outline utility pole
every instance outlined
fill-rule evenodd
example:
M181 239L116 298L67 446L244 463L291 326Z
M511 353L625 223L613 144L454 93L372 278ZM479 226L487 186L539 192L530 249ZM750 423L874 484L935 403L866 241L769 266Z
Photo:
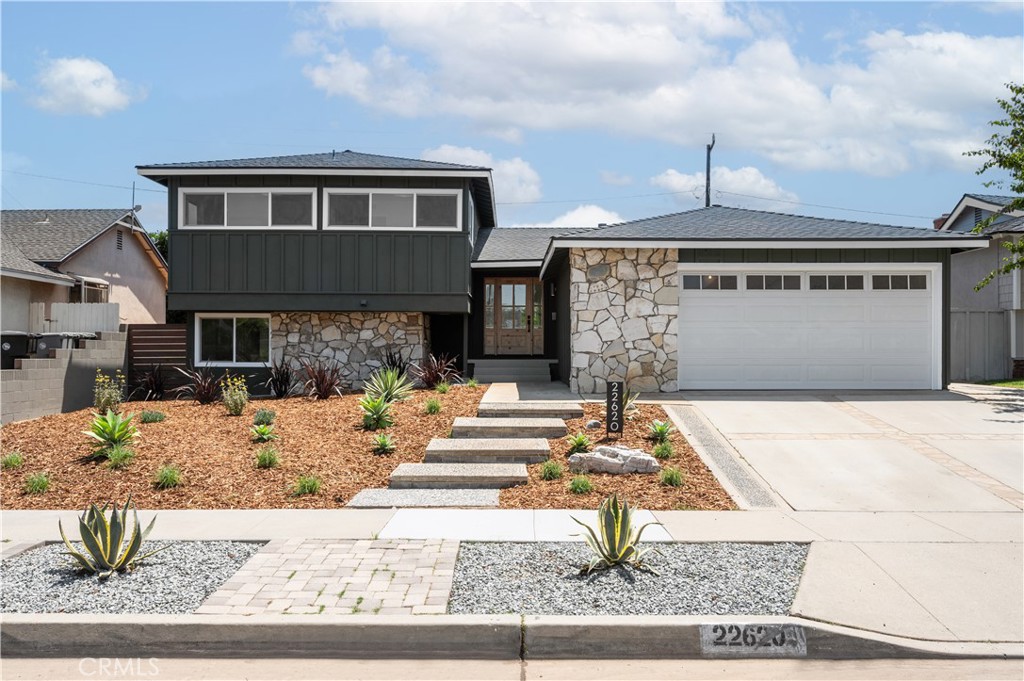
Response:
M711 168L711 153L715 143L715 135L713 132L711 143L706 146L706 176L705 199L705 207L711 207L711 180L710 176Z

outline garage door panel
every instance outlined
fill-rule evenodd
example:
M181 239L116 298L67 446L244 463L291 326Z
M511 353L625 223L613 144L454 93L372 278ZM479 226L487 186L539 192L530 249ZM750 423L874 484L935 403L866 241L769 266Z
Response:
M927 304L927 297L923 301L913 302L890 302L883 299L882 304L875 305L871 308L870 317L870 322L927 322L930 318L930 309Z
M804 322L806 311L803 305L795 304L771 305L773 304L755 305L747 304L742 306L743 318L746 322L792 323Z
M815 301L808 305L807 314L808 321L822 323L826 322L831 323L861 323L867 318L868 312L867 305L862 302L853 302L847 301L839 302L833 301L832 303Z
M826 353L855 353L859 355L868 349L868 340L863 335L858 333L853 329L832 329L818 328L812 330L807 334L808 338L806 350L811 354Z
M809 382L820 385L838 381L853 383L864 383L867 368L861 364L807 364L807 378Z
M903 358L929 354L929 338L921 338L921 334L907 329L902 329L889 333L879 330L872 330L869 335L869 352L874 355L885 354L890 356Z

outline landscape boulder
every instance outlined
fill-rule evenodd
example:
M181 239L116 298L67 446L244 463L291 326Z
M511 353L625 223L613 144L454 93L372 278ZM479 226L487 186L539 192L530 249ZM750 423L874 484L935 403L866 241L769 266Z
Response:
M599 446L595 451L587 453L580 453L572 454L568 460L570 470L574 472L595 472L615 474L642 473L654 473L660 471L660 464L653 456L641 450L636 450L618 446Z

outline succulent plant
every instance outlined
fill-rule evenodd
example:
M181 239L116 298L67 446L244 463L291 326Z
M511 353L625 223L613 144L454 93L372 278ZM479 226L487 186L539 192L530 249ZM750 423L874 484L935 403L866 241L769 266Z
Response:
M365 394L372 398L384 398L388 403L407 399L413 391L413 384L406 374L394 368L381 368L372 374L363 386Z
M83 431L84 434L100 443L101 447L94 456L103 456L108 448L119 446L129 446L139 435L137 427L132 423L133 413L122 416L109 409L104 416L94 412L94 418L90 425L90 431Z
M107 515L108 503L102 507L92 504L79 519L79 528L84 552L78 552L68 539L59 520L59 530L68 552L84 570L105 579L116 571L130 570L141 561L166 547L139 556L139 552L143 542L151 532L155 521L155 516L146 529L141 531L136 508L132 505L130 495L121 510L114 504L108 520ZM133 522L129 523L128 516L129 506L133 514Z
M648 523L638 528L633 527L633 511L624 499L620 505L616 493L602 501L598 511L598 531L573 517L574 521L586 529L587 533L581 534L595 555L589 563L581 569L581 574L589 574L596 570L605 569L624 564L658 574L643 563L643 556L651 550L638 548L642 531L650 525L657 525L661 523Z

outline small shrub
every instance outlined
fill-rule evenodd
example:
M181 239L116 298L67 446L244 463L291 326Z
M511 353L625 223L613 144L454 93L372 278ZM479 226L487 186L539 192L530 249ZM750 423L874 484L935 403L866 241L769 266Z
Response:
M395 369L389 368L381 368L372 374L363 387L366 395L374 398L382 397L389 402L401 401L409 397L413 389L413 385L406 374L400 373Z
M375 430L387 428L393 425L393 421L390 410L391 404L382 397L374 398L365 395L359 402L360 409L363 413L363 428L366 430Z
M674 450L672 444L669 442L664 442L654 446L653 451L653 456L658 459L662 460L671 458L674 454Z
M105 455L108 467L115 470L121 469L126 467L134 460L135 452L131 448L126 446L117 445L107 449Z
M225 375L220 381L221 399L228 413L233 416L240 416L243 412L249 400L249 394L244 377L238 375L234 376Z
M260 425L255 425L250 429L252 440L253 442L262 443L270 442L279 439L279 437L274 431L274 426L267 424L258 424Z
M176 464L169 464L163 466L158 470L153 483L155 488L162 490L178 487L181 483L181 470Z
M281 361L276 361L268 366L269 378L264 384L271 392L274 397L278 399L287 397L294 392L297 379L296 373L289 363L282 359Z
M591 451L592 443L588 436L583 433L579 433L567 436L566 439L570 446L569 451L570 454L581 453L585 453Z
M220 389L220 381L213 372L206 368L187 370L176 367L174 368L188 379L186 384L173 390L179 396L185 396L200 404L210 404L218 400Z
M378 434L373 439L373 445L372 449L373 453L381 455L389 454L395 451L396 447L394 438L388 434Z
M41 472L28 475L25 479L24 490L26 494L42 494L49 490L51 480L48 472Z
M546 480L555 480L560 479L563 475L563 466L558 462L553 460L549 460L542 463L540 474L541 479Z
M654 420L649 426L647 438L658 444L667 443L674 429L669 422Z
M98 367L94 379L94 408L101 413L109 411L118 412L124 399L125 380L120 370L116 370L113 377L105 375Z
M449 383L443 381L436 384L434 388L436 392L443 395L448 393L451 387Z
M155 423L164 421L166 418L166 414L162 412L153 410L146 410L141 412L140 417L140 422L144 424Z
M276 418L276 412L272 410L261 408L256 411L254 415L253 422L254 425L272 425Z
M279 453L275 447L271 446L267 446L262 448L257 452L256 461L257 468L264 469L274 468L278 466L280 462Z
M476 378L471 378L470 379L466 381L465 386L469 388L473 389L477 388L479 384Z
M107 504L101 508L93 503L78 520L84 552L80 552L71 544L58 521L60 534L69 553L87 573L97 573L102 580L108 577L114 572L130 570L138 563L162 549L140 556L138 554L143 542L151 532L155 521L155 516L146 529L141 529L135 508L129 497L121 511L115 503L110 518L106 518ZM131 528L128 518L129 505L133 509L134 522Z
M440 400L433 398L428 398L425 403L425 413L429 415L435 415L441 412L442 408Z
M388 346L381 357L381 367L384 369L390 369L394 370L399 374L408 374L409 368L409 361L405 358L400 349L396 350Z
M141 393L142 399L144 401L162 400L166 392L166 374L162 366L158 364L137 374L137 388L133 391L133 395L137 392Z
M460 373L456 367L456 359L448 355L435 356L431 354L419 365L410 367L409 371L415 379L420 381L427 389L432 389L438 384L444 382L449 384L460 382Z
M620 505L617 495L613 494L602 502L597 513L597 530L573 517L575 522L585 528L587 533L582 535L593 553L591 561L581 569L581 574L588 574L596 570L611 568L618 565L627 564L634 568L648 570L654 574L658 574L643 563L643 556L652 549L640 549L639 544L642 533L648 525L657 525L661 523L648 523L638 528L634 527L633 518L633 511L624 499Z
M681 486L683 482L682 474L679 469L671 467L665 467L660 474L660 483L667 486L677 487Z
M593 486L589 479L584 475L576 475L570 482L568 486L569 491L574 494L586 494L593 491Z
M99 442L102 448L93 455L98 456L103 456L103 451L115 446L126 446L139 436L138 429L132 422L134 414L129 414L124 417L112 411L108 410L105 415L95 414L89 431L82 431L88 436Z
M298 496L312 494L319 494L321 487L321 481L318 477L314 476L303 475L298 477L293 487L293 496Z
M20 452L14 451L0 458L0 466L4 469L13 469L20 468L24 462L24 457Z
M342 366L333 360L329 363L318 360L312 363L306 360L300 360L306 379L303 385L307 396L317 399L329 399L333 394L341 395L342 375Z

